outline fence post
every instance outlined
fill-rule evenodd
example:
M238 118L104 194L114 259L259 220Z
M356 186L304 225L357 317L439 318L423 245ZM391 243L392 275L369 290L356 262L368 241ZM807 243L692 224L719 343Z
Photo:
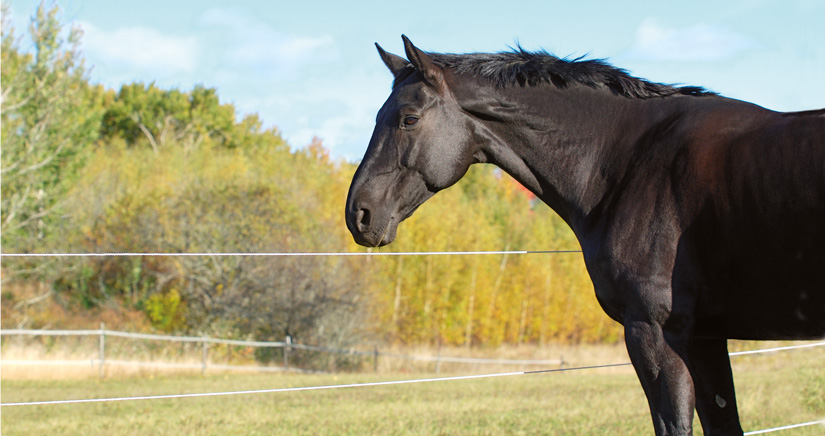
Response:
M207 337L205 336L203 337L202 348L202 364L201 371L202 375L205 375L207 365L208 347Z
M437 375L440 374L441 364L441 349L440 342L439 340L439 345L437 350L436 363L435 371Z
M437 344L436 369L435 367L436 374L440 374L441 366L441 354L442 344L441 337L439 336Z
M374 368L374 372L378 373L378 355L379 357L378 347L376 346L374 346L374 355L373 353L374 360L373 364Z
M105 352L105 324L102 322L100 322L99 348L99 378L103 380L104 374Z
M284 358L283 365L284 371L287 371L289 362L289 355L291 347L291 337L290 335L286 335L285 339L284 354Z

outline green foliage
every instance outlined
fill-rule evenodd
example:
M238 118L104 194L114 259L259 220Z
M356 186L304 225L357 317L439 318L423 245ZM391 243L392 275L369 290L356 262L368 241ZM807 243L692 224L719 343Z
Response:
M148 143L155 153L171 144L182 146L188 152L201 146L218 145L230 148L240 146L239 140L249 139L248 133L260 127L254 119L242 124L235 124L235 108L230 104L221 104L215 90L198 85L191 92L182 92L176 89L166 90L159 89L153 84L134 83L123 85L103 116L101 131L102 139L107 140L118 137L133 145Z
M2 43L2 169L3 185L1 217L3 229L3 246L7 250L32 252L47 249L52 242L60 239L58 222L62 219L64 194L84 162L91 145L97 138L102 110L102 90L88 85L85 76L85 69L79 51L80 30L72 27L65 41L62 37L62 25L57 8L48 9L42 2L33 17L29 31L33 42L33 53L21 53L5 3L3 10Z

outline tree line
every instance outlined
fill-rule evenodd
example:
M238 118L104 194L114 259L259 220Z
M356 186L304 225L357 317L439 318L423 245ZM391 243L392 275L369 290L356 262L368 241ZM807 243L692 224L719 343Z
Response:
M216 89L198 85L190 90L162 89L151 83L130 83L115 91L92 83L78 46L83 34L77 27L65 31L58 8L39 5L27 30L34 48L23 52L4 3L2 41L2 252L358 252L343 222L344 200L356 165L331 158L320 140L294 150L274 127L267 129L255 114L239 117L232 104L221 102ZM529 255L349 257L132 257L3 259L4 304L16 301L15 289L25 283L38 283L47 298L74 312L114 304L142 312L154 330L278 340L288 334L300 342L342 347L377 341L413 344L497 345L504 343L590 342L619 340L620 331L598 309L580 254L537 254ZM505 174L492 167L476 165L455 188L439 193L400 228L397 242L383 251L464 251L578 249L577 241L561 219ZM13 310L2 322L23 322Z

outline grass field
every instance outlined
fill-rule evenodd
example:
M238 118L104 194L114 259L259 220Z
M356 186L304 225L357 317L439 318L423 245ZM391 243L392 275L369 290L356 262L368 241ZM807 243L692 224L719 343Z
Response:
M369 434L392 435L625 435L652 434L646 402L637 380L629 368L621 368L430 383L298 392L238 395L232 396L59 405L2 407L2 435L14 435L360 435ZM94 378L64 380L10 379L4 371L2 383L2 403L61 399L94 398L249 390L424 378L424 374L337 375L227 374L110 377L101 381ZM817 420L825 415L825 348L733 358L742 421L746 431ZM820 425L776 433L789 436L822 435L825 429ZM696 434L703 434L696 421Z

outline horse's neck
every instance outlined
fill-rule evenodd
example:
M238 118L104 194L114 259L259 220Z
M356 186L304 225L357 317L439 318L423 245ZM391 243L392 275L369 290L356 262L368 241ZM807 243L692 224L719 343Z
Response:
M645 129L638 120L648 119L654 114L665 116L666 111L659 109L650 111L651 103L614 96L608 92L583 87L561 90L549 87L515 88L497 91L495 100L474 107L483 131L480 136L490 138L482 146L484 160L502 168L556 211L574 230L585 225L586 216L609 194L609 189L622 177L632 154L632 149ZM487 113L480 113L479 107L486 107Z

